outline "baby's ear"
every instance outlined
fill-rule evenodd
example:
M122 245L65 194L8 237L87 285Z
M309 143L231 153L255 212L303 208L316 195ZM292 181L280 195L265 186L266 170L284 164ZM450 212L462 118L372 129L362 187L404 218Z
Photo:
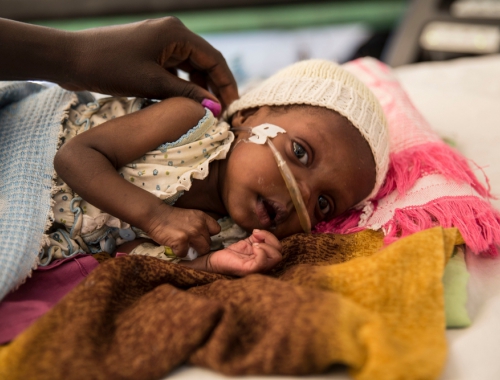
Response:
M240 127L245 126L245 122L259 110L259 108L249 108L251 109L246 109L237 111L233 116L231 120L231 126L234 127Z

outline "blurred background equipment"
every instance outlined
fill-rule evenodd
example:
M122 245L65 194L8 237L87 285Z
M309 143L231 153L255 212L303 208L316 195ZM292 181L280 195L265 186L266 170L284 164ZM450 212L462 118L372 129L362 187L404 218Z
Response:
M500 0L412 0L409 5L405 15L383 56L385 62L394 67L411 63L425 61L439 61L468 56L500 53Z
M77 30L101 26L120 24L172 15L182 20L188 28L200 34L224 54L240 86L250 81L266 77L280 68L301 59L314 58L324 58L342 63L358 57L371 56L382 60L393 67L423 61L438 61L467 56L473 56L500 53L500 0L314 0L144 0L140 2L128 0L86 0L78 2L63 0L0 0L0 17L39 24L67 30Z
M172 15L178 17L188 28L201 35L222 52L241 87L250 81L267 77L281 68L301 59L320 58L341 62L367 55L380 58L387 39L404 12L407 2L403 0L352 0L348 1L332 0L315 1L295 0L150 0L137 1L123 0L86 0L78 2L63 0L0 0L0 17L8 18L68 30L78 30L92 27L119 24Z

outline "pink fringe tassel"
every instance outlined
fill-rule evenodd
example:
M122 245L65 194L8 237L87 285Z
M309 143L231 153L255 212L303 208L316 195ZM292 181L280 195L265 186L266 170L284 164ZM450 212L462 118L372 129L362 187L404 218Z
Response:
M396 210L395 215L383 228L386 234L384 242L389 243L397 239L425 229L440 225L444 227L457 227L461 233L466 243L474 253L488 254L494 256L498 255L497 247L500 243L500 213L486 200L492 197L486 176L487 187L483 186L469 167L467 159L450 147L440 142L422 144L391 155L390 167L384 184L374 200L375 208L377 201L396 190L401 197L413 186L418 179L427 174L440 174L449 180L458 183L467 183L485 199L477 197L445 197L433 200L424 205ZM352 210L347 213L332 220L317 225L314 232L323 233L353 233L366 228L358 226L362 210Z
M346 213L329 221L317 224L312 233L335 233L344 234L357 232L362 230L366 228L357 227L362 213L362 210L351 210Z
M462 184L466 183L477 192L480 196L456 197L443 197L430 200L425 205L397 209L389 222L384 225L385 243L389 243L397 239L425 229L439 225L443 227L457 227L472 252L498 256L497 248L500 244L500 213L487 201L492 198L488 180L485 174L486 187L479 181L469 166L471 162L454 149L437 139L429 138L427 143L411 146L412 141L418 141L417 137L425 136L427 123L417 111L386 65L374 60L359 59L348 64L353 65L369 86L384 99L383 107L393 125L391 133L402 134L395 141L404 140L397 144L404 145L390 155L390 164L385 183L372 201L376 211L377 201L396 191L399 197L403 197L415 184L417 180L428 174L440 174L449 181ZM334 219L317 225L314 232L352 233L371 227L357 227L363 211L353 209ZM401 101L388 103L387 95L394 100L396 96Z
M476 254L495 256L499 253L497 247L500 243L500 213L487 202L476 197L443 197L423 205L396 210L392 219L382 227L385 233L384 243L389 244L398 239L426 229L440 225L445 228L454 227L458 228L467 246ZM318 224L314 231L316 233L339 233L343 234L356 232L366 229L358 226L359 217L362 211L356 210L343 219L337 218L327 223Z
M422 206L396 210L394 218L382 227L386 233L384 243L389 244L398 239L422 230L439 225L445 228L452 227L458 228L467 246L476 254L498 256L497 246L500 241L500 213L487 202L475 197L445 197Z
M452 148L440 142L434 143L423 144L412 147L400 152L391 154L389 167L385 182L375 199L380 199L396 190L400 196L404 195L415 183L421 176L429 174L439 174L452 181L459 183L467 183L482 196L486 198L491 198L489 182L485 175L487 187L483 186L469 167L468 160Z

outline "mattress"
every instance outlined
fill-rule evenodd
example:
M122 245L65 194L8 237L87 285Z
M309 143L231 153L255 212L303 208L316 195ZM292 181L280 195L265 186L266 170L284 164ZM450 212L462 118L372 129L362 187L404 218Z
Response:
M492 193L500 197L500 157L500 88L500 55L471 58L463 58L451 61L419 63L400 67L395 70L400 81L415 105L440 135L445 138L477 165L478 176L483 178L481 171L488 175ZM466 259L469 274L467 310L472 319L472 325L464 329L448 329L446 334L448 341L448 359L441 380L496 380L500 378L500 362L497 357L500 350L500 259L484 258L468 254ZM212 380L233 379L202 368L184 366L170 375L168 379L183 380L191 379ZM301 377L277 376L247 376L244 380L339 379L350 379L346 371L337 368L326 374ZM500 199L492 201L496 207L500 209Z

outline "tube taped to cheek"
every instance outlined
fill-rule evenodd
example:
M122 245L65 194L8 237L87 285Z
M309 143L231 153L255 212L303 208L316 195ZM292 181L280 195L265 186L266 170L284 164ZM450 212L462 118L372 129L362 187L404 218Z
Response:
M270 139L276 137L280 133L287 133L283 128L272 124L266 123L255 127L251 128L251 137L248 138L248 141L261 145L267 143L271 150L278 166L280 173L284 180L291 197L291 199L297 212L302 229L307 233L311 233L311 224L308 212L299 188L295 179L288 165Z
M297 212L302 229L307 233L311 233L311 222L299 188L295 179L291 171L286 162L281 155L270 139L276 137L280 133L287 133L284 129L275 125L266 123L249 129L251 135L248 139L248 141L259 145L268 144L272 152L281 175L284 180L291 197L291 199ZM193 247L189 247L188 251L186 256L179 259L191 261L195 259L199 256L197 251ZM165 255L172 257L177 257L173 252L171 248L165 246Z

